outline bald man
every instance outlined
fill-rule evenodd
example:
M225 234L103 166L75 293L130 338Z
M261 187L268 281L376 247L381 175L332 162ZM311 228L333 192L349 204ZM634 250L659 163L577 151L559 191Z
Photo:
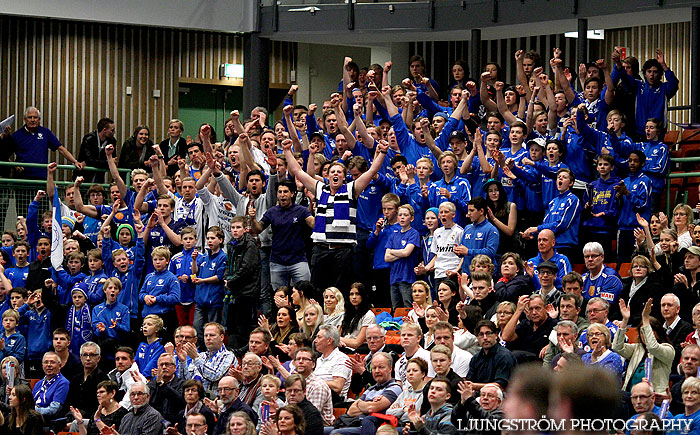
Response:
M544 229L538 234L537 239L538 255L528 260L528 262L533 268L532 283L538 291L541 287L538 277L537 267L544 261L550 261L558 266L557 275L554 282L554 287L562 289L562 278L567 274L573 270L569 260L565 255L557 253L554 247L556 242L554 233L548 229Z

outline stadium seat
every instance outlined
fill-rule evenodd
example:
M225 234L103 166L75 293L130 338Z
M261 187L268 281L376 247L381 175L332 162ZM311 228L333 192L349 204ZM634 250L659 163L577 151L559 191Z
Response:
M29 379L29 385L31 390L33 391L35 386L41 379Z
M638 328L628 328L626 332L626 336L630 344L639 342L639 332Z
M391 314L391 308L373 308L371 309L375 316L383 312L387 312L387 313Z
M630 276L631 264L632 263L622 263L620 267L619 274L621 278L626 278Z
M334 417L337 418L341 415L343 415L347 410L347 408L334 408L333 413Z
M582 274L586 271L585 264L575 264L573 265L572 266L573 270L580 274Z
M393 317L403 317L407 315L411 310L412 308L401 307L394 310Z
M617 270L617 263L605 263L604 265L609 267L615 270Z

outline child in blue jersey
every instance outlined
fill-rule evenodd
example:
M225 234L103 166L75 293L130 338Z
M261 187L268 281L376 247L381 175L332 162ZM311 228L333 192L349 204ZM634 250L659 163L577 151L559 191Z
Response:
M66 256L67 262L67 270L62 268L59 270L52 269L52 280L58 284L58 298L60 304L69 304L71 299L71 292L75 284L82 282L88 277L80 271L85 263L85 255L79 251L74 251Z
M130 331L130 312L127 306L118 302L118 296L123 286L117 277L110 277L104 282L102 291L105 297L105 301L94 307L92 311L92 331L102 347L103 352L108 358L115 353L119 341L127 337Z
M17 234L11 231L6 231L2 233L1 241L2 245L0 250L5 252L7 254L6 265L10 267L15 265L15 260L13 256L13 249L14 245L18 240Z
M635 244L634 229L639 228L637 214L649 221L651 217L651 206L650 202L652 189L651 180L642 171L646 157L642 151L633 149L628 158L629 176L615 186L616 198L621 200L621 208L618 223L617 258L618 263L630 262Z
M24 361L27 345L25 337L16 330L20 317L18 313L12 309L7 309L2 315L2 319L4 334L0 340L0 359L10 356L15 357L21 363Z
M55 285L43 290L42 294L43 300L48 310L52 313L52 317L59 322L64 322L65 328L69 337L70 345L69 349L72 354L80 355L80 346L84 343L92 340L92 326L91 311L90 307L87 303L87 285L81 282L77 282L70 290L71 303L63 304L56 300ZM51 282L47 279L47 285Z
M544 229L550 229L556 234L556 243L555 248L561 253L565 255L569 258L576 258L577 253L578 235L581 210L579 199L569 190L574 185L575 179L573 172L567 168L562 168L557 173L557 187L559 195L550 202L543 223L536 227L530 227L521 234L524 238L529 239Z
M600 242L608 256L613 252L612 241L616 239L619 210L619 201L616 196L615 186L619 184L620 178L612 174L615 161L613 156L608 153L598 156L596 169L599 175L598 179L588 185L583 197L584 211L588 212L582 224L583 233L581 238L584 243L595 241Z
M25 331L22 335L26 338L27 344L25 371L27 378L38 378L42 376L41 365L41 360L44 353L49 350L52 344L52 317L50 311L44 306L41 292L33 292L31 296L26 297L26 289L20 289L24 291L24 297L21 292L14 293L15 297L16 310L20 316L20 330L23 323L25 326Z
M100 249L93 249L87 252L88 266L90 273L84 280L84 282L88 287L88 300L90 304L95 305L103 301L104 299L103 284L108 277L103 268L103 262Z
M169 269L177 278L180 284L180 303L176 305L176 313L178 317L178 323L180 326L189 325L193 325L194 320L195 306L194 302L195 286L192 282L191 278L193 261L192 256L194 249L197 244L196 232L194 228L190 227L186 227L182 231L180 235L182 242L183 250L173 256L170 262Z
M83 221L83 225L84 229L83 234L91 240L96 246L98 236L102 223L102 216L96 217L86 215ZM94 184L89 187L87 194L90 204L95 207L103 205L105 196L104 188L99 184ZM75 194L76 198L79 193L79 189L76 189Z
M127 306L129 309L132 320L132 327L138 327L134 322L138 315L138 288L145 262L145 251L142 234L139 230L137 242L135 248L135 255L133 264L132 265L127 254L124 250L120 249L113 252L111 248L113 244L111 237L109 225L103 225L102 230L103 237L102 246L102 258L107 275L117 277L122 283L122 289L118 298L119 302Z
M157 374L157 362L159 357L165 350L160 338L158 337L158 333L163 329L164 321L159 316L151 314L144 317L142 328L142 332L145 338L145 342L141 342L138 347L134 360L137 364L140 372L149 379L154 378Z
M203 335L204 324L211 322L221 323L223 303L225 292L225 283L223 279L226 271L227 261L227 256L222 247L225 238L223 230L217 226L212 226L207 230L206 237L208 251L200 256L196 248L191 254L192 282L196 286L195 299L195 317L193 326Z
M520 190L514 183L512 178L506 174L507 169L504 169L506 161L511 161L516 165L521 165L521 159L527 155L527 149L522 146L525 138L526 126L523 122L517 121L511 125L509 133L510 145L507 149L504 147L500 149L497 161L498 165L493 168L491 176L501 181L510 202L514 202L518 210L524 209L524 200Z
M28 259L30 248L28 243L20 241L13 246L13 256L15 259L15 267L9 268L5 270L5 275L12 284L12 287L25 287L27 277L29 268L29 264Z
M397 212L400 204L400 200L398 196L389 192L382 197L382 212L384 217L378 219L372 232L371 232L367 241L367 248L374 251L373 270L376 289L375 295L380 299L374 302L378 306L388 306L391 304L390 289L390 265L385 260L385 248L391 234L400 231L400 226L397 222Z
M661 121L655 118L651 118L646 122L645 131L647 141L635 143L628 138L624 138L611 137L611 144L618 152L624 156L628 155L633 150L640 150L645 154L646 158L643 169L643 173L651 179L652 195L650 199L650 205L654 211L659 210L661 197L665 186L666 178L669 168L669 155L668 146L663 143L663 129Z
M131 263L135 260L135 249L133 243L132 243L135 238L135 231L133 226L127 223L122 223L117 225L116 235L118 243L116 243L113 239L104 237L105 234L103 230L102 249L108 248L113 252L119 250L123 250L127 255ZM110 213L103 223L102 228L109 227L111 235L111 225L113 220L117 223L119 222L114 219L119 212L117 211L118 207L121 203L121 200L116 200ZM137 212L134 214L140 217L140 213Z
M180 286L178 280L174 274L168 270L168 266L171 256L169 248L161 246L154 249L151 255L154 268L154 272L147 275L139 294L139 301L144 304L141 312L144 317L153 314L157 315L163 319L167 333L172 336L174 329L177 325L177 316L175 312L175 305L180 302Z
M420 256L420 234L410 226L414 218L414 210L410 205L405 204L398 207L397 219L401 231L390 233L386 246L384 262L390 263L390 282L391 300L393 308L412 306L412 285L416 278L414 268L418 263Z

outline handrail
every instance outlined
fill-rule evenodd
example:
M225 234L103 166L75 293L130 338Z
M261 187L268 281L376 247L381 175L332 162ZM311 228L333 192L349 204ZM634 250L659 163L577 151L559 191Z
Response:
M0 161L0 167L6 166L7 167L18 167L41 168L46 168L47 164L23 162L5 161ZM129 185L131 181L130 178L132 169L126 168L117 168L118 172L122 173L126 173L125 184ZM87 166L82 169L84 170L98 172L109 173L110 170ZM72 165L57 165L57 169L68 170L77 170L76 166ZM8 180L13 182L34 181L43 181L41 180L32 180L10 179L4 179L0 178L0 180ZM68 182L56 181L55 185L65 185L66 182L72 186L73 182ZM110 186L107 184L101 184L106 187ZM22 183L25 184L36 184L34 183Z
M37 163L22 162L6 161L0 161L0 166L20 167L41 168L46 168L47 164ZM101 172L110 172L106 169L87 166L82 170ZM74 165L58 165L58 169L73 170L77 169ZM132 169L124 168L116 168L120 172L125 172L127 173L132 171Z
M667 174L666 191L666 214L670 216L671 208L671 184L669 181L672 179L687 178L696 177L700 177L700 172L679 172L675 173L671 173ZM669 159L669 163L677 163L700 162L700 157L675 157ZM687 190L684 194L687 195ZM685 199L687 202L687 197Z

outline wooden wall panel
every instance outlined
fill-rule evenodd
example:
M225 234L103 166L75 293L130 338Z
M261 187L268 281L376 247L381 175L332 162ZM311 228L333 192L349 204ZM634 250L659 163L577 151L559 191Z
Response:
M605 44L604 51L610 54L615 46L622 46L627 48L627 56L635 56L640 62L640 67L647 59L655 58L655 51L658 47L664 52L667 64L676 75L680 82L679 90L675 97L669 101L671 106L680 106L691 105L691 80L690 63L691 57L690 22L675 23L643 26L606 30L605 37ZM690 122L690 110L675 110L669 112L669 120L673 122L684 123ZM675 130L679 128L670 125L669 129Z
M219 65L223 63L243 63L243 37L236 34L66 21L5 16L0 19L0 119L15 113L18 119L14 128L21 127L24 108L34 104L42 113L42 124L53 130L65 146L77 156L82 136L94 129L100 117L109 116L116 120L116 134L119 145L131 134L137 125L144 124L150 126L154 141L162 140L166 133L168 120L177 117L179 79L195 79L214 82L219 80ZM273 43L270 66L270 87L289 87L290 73L296 66L296 43ZM159 89L162 97L154 98L152 92ZM132 95L126 95L126 87L132 87Z

